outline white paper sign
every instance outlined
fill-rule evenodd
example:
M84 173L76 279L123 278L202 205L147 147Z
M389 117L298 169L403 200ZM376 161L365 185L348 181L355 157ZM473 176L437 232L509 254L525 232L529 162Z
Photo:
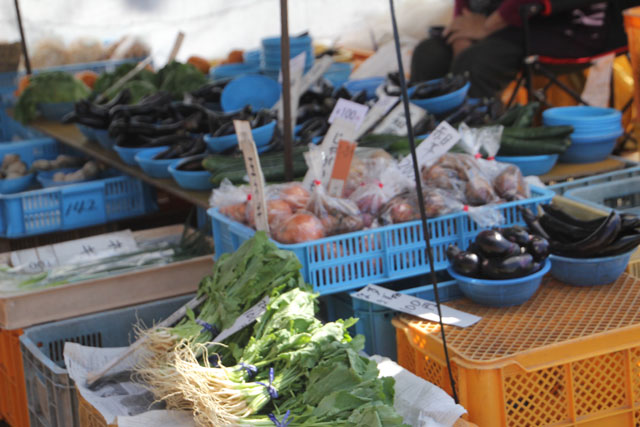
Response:
M356 137L356 141L358 139L367 131L386 115L399 101L399 97L382 94L366 115L359 129Z
M300 77L303 74L305 65L306 57L306 52L303 51L295 57L290 59L289 64L290 75L291 85L293 86L295 76L297 81ZM278 82L282 83L282 69L279 74Z
M236 319L232 326L224 330L213 339L213 342L219 343L223 341L223 340L251 324L265 312L270 298L266 295L265 297L249 309Z
M321 176L314 178L320 180L325 187L328 186L331 176L340 141L343 140L353 140L356 130L353 122L348 122L341 118L337 118L331 125L321 144L321 149L323 153L323 159L321 172Z
M22 267L23 271L31 273L46 271L57 266L62 265L88 261L131 252L138 250L138 246L130 230L126 230L56 244L11 252L11 264L15 267Z
M450 150L460 139L459 133L449 124L443 120L436 128L416 149L416 153L419 167L425 166L428 167L435 163L439 158ZM411 155L408 155L399 162L399 167L403 174L408 177L413 178L414 174L413 165Z
M376 134L391 134L401 136L406 136L408 133L406 123L405 113L403 104L399 103L385 118L375 129L373 133ZM409 104L409 108L412 124L416 124L423 118L426 116L427 112L423 109L414 104Z
M356 130L359 129L367 114L368 108L367 106L343 98L339 98L328 120L329 123L333 123L336 118L340 118L353 124Z
M351 296L354 298L380 305L430 321L438 322L439 318L436 303L409 295L404 294L375 285L369 285ZM441 309L443 317L443 324L452 325L464 328L472 325L478 322L482 318L477 316L467 313L442 305Z

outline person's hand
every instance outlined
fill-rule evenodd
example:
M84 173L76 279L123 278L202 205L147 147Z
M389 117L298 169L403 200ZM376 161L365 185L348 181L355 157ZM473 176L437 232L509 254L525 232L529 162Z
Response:
M450 44L453 52L453 56L456 57L463 51L470 47L472 45L473 41L469 39L459 39Z
M467 9L463 9L462 14L458 16L454 19L449 27L445 30L444 35L446 38L448 43L452 45L455 41L463 39L474 40L479 40L484 38L490 34L485 25L487 18L485 15L474 13Z

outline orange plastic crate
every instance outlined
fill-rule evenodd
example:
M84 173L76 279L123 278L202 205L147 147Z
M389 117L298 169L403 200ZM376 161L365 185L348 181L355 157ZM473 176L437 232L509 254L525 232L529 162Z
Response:
M483 427L504 426L578 426L583 427L640 426L640 280L624 273L614 284L596 287L572 287L548 278L531 300L520 306L505 308L482 307L466 299L451 301L447 305L482 317L481 321L468 328L445 327L453 374L460 402L469 412L469 420ZM414 373L451 392L438 324L403 315L393 319L397 335L398 363Z
M29 427L29 421L27 401L22 356L19 344L19 338L22 334L22 330L6 330L0 329L0 418L13 427Z

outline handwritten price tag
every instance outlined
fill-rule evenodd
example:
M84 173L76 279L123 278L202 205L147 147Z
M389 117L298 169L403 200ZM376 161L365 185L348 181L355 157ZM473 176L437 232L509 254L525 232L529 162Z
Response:
M404 107L402 103L398 103L391 111L380 123L375 129L373 133L376 134L391 134L401 136L406 136L408 133L405 116ZM426 116L427 112L414 104L410 104L409 108L412 124L416 124L423 118Z
M344 140L340 140L338 146L336 154L334 158L334 162L330 179L327 191L330 196L338 197L342 197L344 188L349 172L352 160L357 144L355 143Z
M368 112L359 128L356 140L363 136L365 132L369 130L385 117L393 107L397 105L400 99L394 96L389 96L383 93Z
M443 121L436 128L416 149L416 154L419 167L425 166L428 167L435 163L439 158L450 150L460 139L459 133L449 124ZM400 161L399 166L400 170L409 178L413 178L414 174L412 160L410 154Z
M270 297L266 296L236 319L232 326L226 329L213 339L213 342L221 342L225 339L248 326L265 313Z
M240 120L233 121L238 138L239 146L243 155L251 189L251 202L255 219L256 229L269 233L269 229L265 191L265 182L259 159L259 157L255 143L253 139L249 122Z
M416 316L429 321L438 322L439 320L436 303L426 300L401 293L378 286L374 285L369 285L351 296L352 297L375 304L381 305L390 309ZM477 316L448 307L441 305L441 309L443 317L444 324L457 326L463 328L470 326L478 322L482 318Z
M350 101L343 98L339 98L328 120L329 123L333 123L336 118L340 118L353 124L356 130L360 127L367 114L368 108L367 106Z

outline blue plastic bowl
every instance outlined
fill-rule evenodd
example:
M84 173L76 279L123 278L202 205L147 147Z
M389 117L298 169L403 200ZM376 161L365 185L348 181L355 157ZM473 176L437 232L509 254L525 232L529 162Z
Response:
M571 137L572 143L564 154L560 155L560 161L566 163L589 163L601 161L605 159L610 155L614 148L618 137L622 134L622 131L616 133L607 135L598 135L586 137Z
M516 156L496 156L496 160L500 162L515 164L521 171L524 176L535 175L537 176L545 174L551 170L558 160L559 154L550 154L546 155Z
M153 157L167 149L166 147L158 147L156 148L151 148L140 151L134 156L134 159L143 171L148 175L155 178L171 178L171 174L169 173L168 168L171 164L178 163L182 159L153 159Z
M243 76L236 78L226 85L221 94L221 104L223 111L228 112L237 111L248 105L252 107L254 111L273 107L280 98L281 88L280 84L272 79L261 75L253 74Z
M411 99L412 103L424 109L433 114L442 114L456 109L463 105L470 87L470 83L468 81L463 87L453 92L443 95L426 99ZM408 89L408 94L410 98L415 91L415 87L413 87ZM427 82L435 84L437 83L442 79L438 79Z
M348 63L334 62L323 75L324 79L328 81L335 87L339 87L343 85L348 80L353 68L352 64Z
M252 49L254 50L249 50L244 52L243 55L243 60L246 65L252 65L258 67L260 66L261 50L259 49Z
M209 135L204 135L204 140L207 145L210 152L215 153L220 153L238 145L238 141L236 133L217 137ZM275 130L276 122L275 120L265 125L252 130L252 135L256 145L259 148L267 145L271 142Z
M44 103L38 104L38 108L43 118L53 121L62 121L62 118L67 114L74 111L74 102L70 101L68 102Z
M77 123L79 124L76 124L77 127L87 140L92 141L93 141L97 140L95 132L95 129L85 125L81 124Z
M343 86L349 93L353 95L365 89L368 99L373 99L376 95L376 89L380 86L385 82L385 77L373 77L369 78L350 80L346 82Z
M210 70L210 76L212 80L218 80L232 78L248 74L254 74L259 72L259 63L250 64L242 63L237 63L233 64L226 64L215 67Z
M180 187L189 190L197 190L204 191L212 189L214 185L210 182L211 175L209 171L184 171L176 169L182 164L197 159L204 159L207 154L190 157L179 162L171 164L168 168L171 175Z
M505 280L488 280L472 278L461 275L455 272L450 265L447 269L448 273L458 282L459 287L463 294L475 302L479 304L496 307L503 307L522 304L532 297L538 289L543 277L551 269L551 262L547 259L542 269L535 273L521 278Z
M553 122L577 126L586 125L595 125L616 124L621 122L621 112L617 110L610 108L583 106L572 106L568 107L557 107L548 109L543 112L543 121L550 120Z
M0 194L12 194L24 191L28 189L31 185L33 181L35 174L30 173L26 175L21 177L6 179L0 179Z
M94 134L97 141L101 146L107 150L113 150L116 142L109 134L108 131L109 130L95 129Z
M302 47L306 47L311 45L312 41L311 37L307 35L303 36L297 37L289 37L290 47L291 50ZM279 36L263 38L261 42L263 48L268 49L280 49L281 42L281 38Z
M125 164L133 166L137 166L137 161L136 163L135 157L138 153L144 150L148 150L152 148L138 147L121 147L117 145L112 146L116 152L120 157ZM162 147L166 149L169 147Z
M608 284L613 282L625 271L631 256L636 249L635 248L627 253L615 256L598 258L571 258L554 255L549 255L552 263L551 272L552 276L562 282L577 286L595 286Z

